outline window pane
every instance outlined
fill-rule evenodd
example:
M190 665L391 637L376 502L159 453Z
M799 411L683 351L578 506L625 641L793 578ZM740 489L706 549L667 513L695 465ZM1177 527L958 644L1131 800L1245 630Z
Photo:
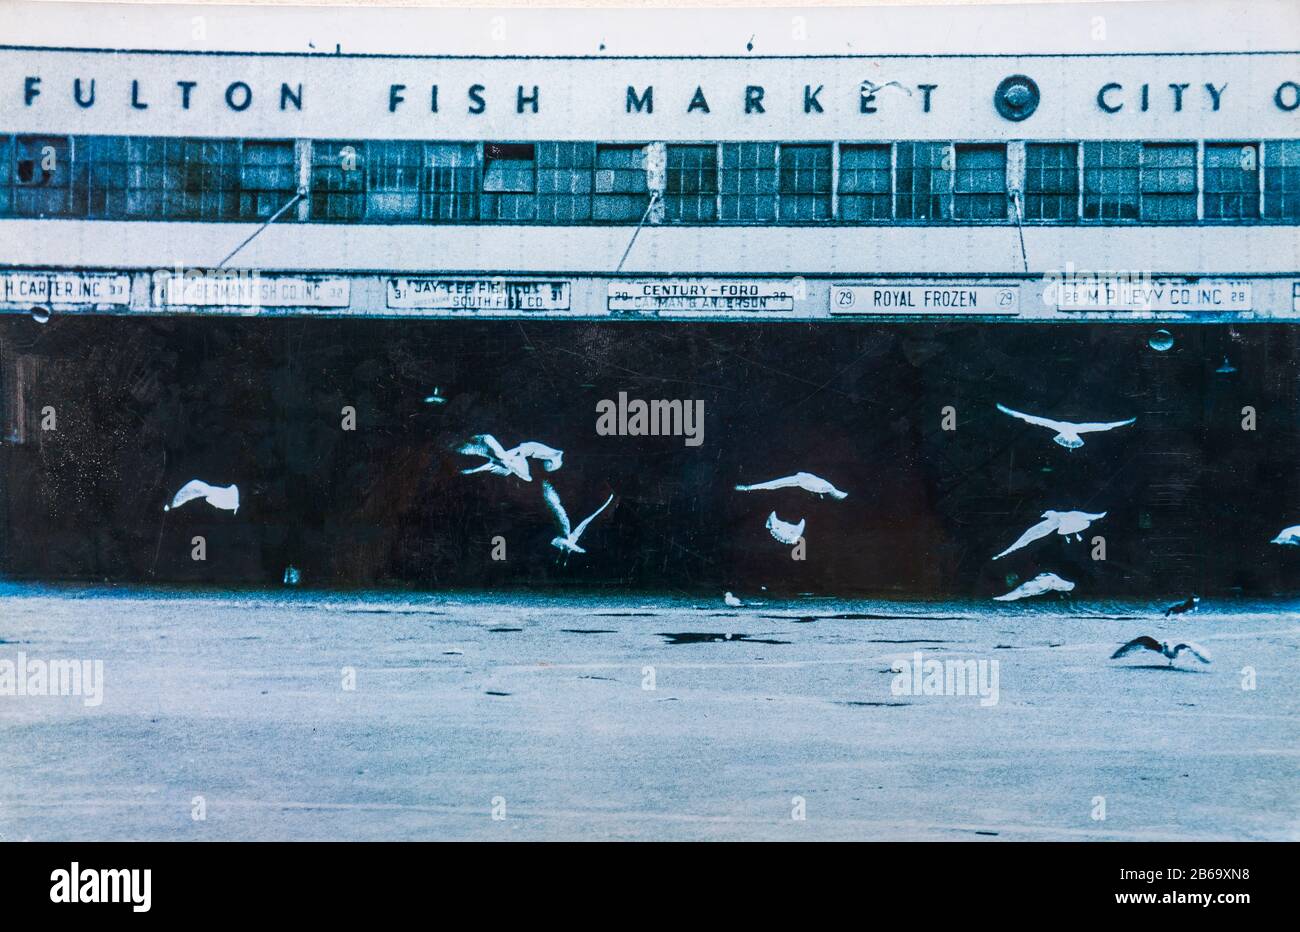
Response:
M358 141L314 141L312 145L311 196L310 218L315 221L359 222L364 217L365 201L365 143Z
M12 138L8 136L0 135L0 216L11 212L12 199L11 194L13 156Z
M534 144L512 144L490 143L484 146L484 166L482 208L482 220L532 220L535 216L536 157Z
M957 219L972 220L997 220L1006 218L1008 206L1006 183L1006 145L955 145L956 167L954 182L954 215Z
M780 152L780 216L782 220L806 221L827 220L831 217L832 151L830 145L782 145Z
M1079 182L1077 159L1077 144L1040 144L1028 143L1025 148L1025 188L1024 211L1026 220L1047 221L1073 221L1077 219Z
M840 150L839 177L839 219L850 222L855 222L890 219L892 215L891 148L889 144L841 145Z
M645 147L640 145L597 145L594 184L593 219L599 222L639 222L644 215L649 204L649 191L645 166L646 158Z
M592 189L595 147L591 142L550 142L537 144L537 191L535 213L537 221L547 223L573 223L590 221L592 214Z
M1206 143L1204 171L1204 216L1208 219L1259 219L1259 152L1256 143Z
M668 221L687 222L707 222L717 220L718 170L717 147L713 145L668 145L667 149L665 217Z
M1197 218L1196 177L1196 144L1145 143L1142 148L1141 193L1141 219L1150 222L1195 222Z
M367 147L364 169L366 206L365 215L369 222L406 222L418 220L420 216L421 191L420 180L423 170L423 148L420 142L370 142Z
M280 141L249 140L244 142L239 185L239 219L268 219L287 204L297 191L297 171L293 141Z
M1264 163L1264 217L1271 220L1300 221L1300 140L1268 141L1263 143Z
M896 145L897 161L896 172L897 178L896 215L899 220L952 220L953 155L949 144L937 142L901 142Z
M1137 220L1139 199L1138 178L1141 153L1141 145L1135 142L1085 142L1083 146L1084 168L1084 218L1090 220Z
M64 136L18 136L15 140L13 164L13 210L16 215L35 217L58 216L76 216L84 213L84 200L74 196L73 175L73 149L71 140Z
M473 220L477 218L478 189L478 147L471 143L426 143L424 149L422 183L423 197L420 218L425 221L452 222Z
M751 221L774 220L776 216L777 173L776 168L776 145L771 143L725 143L722 147L722 162L719 179L721 194L721 219L725 221Z

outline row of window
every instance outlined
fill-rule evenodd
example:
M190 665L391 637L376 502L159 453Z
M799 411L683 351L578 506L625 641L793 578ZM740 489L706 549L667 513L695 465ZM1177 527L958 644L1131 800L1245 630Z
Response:
M21 135L0 137L0 216L203 221L297 220L349 223L455 223L491 221L551 224L686 223L812 223L967 222L1096 223L1300 222L1300 140L1203 142L961 143L932 142L838 143L605 144L592 142L478 143L407 141L330 141ZM303 185L308 196L294 202Z

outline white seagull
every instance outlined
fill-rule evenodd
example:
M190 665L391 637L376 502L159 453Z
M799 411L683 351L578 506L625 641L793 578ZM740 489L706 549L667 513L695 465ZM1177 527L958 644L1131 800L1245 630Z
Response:
M727 591L724 595L724 603L729 607L740 607L746 604L731 592Z
M895 87L901 90L909 96L913 96L911 90L897 81L891 81L878 85L873 82L869 79L864 79L860 86L860 92L863 96L877 93L889 87Z
M557 520L562 536L554 537L550 543L564 554L571 553L587 553L577 542L587 527L614 499L612 494L599 508L585 519L575 528L571 527L570 520L561 502L558 493L548 481L542 480L542 490L544 498Z
M197 498L205 499L212 507L237 513L239 506L239 491L237 486L233 484L225 487L215 486L197 479L186 482L175 495L169 505L164 505L164 511L169 511Z
M1300 546L1300 525L1295 525L1282 530L1270 543L1289 546Z
M1052 439L1058 444L1068 449L1073 450L1083 446L1084 442L1080 435L1084 433L1101 432L1133 424L1136 418L1113 422L1096 422L1076 423L1035 416L1016 411L998 403L996 408L1006 414L1020 419L1034 425L1048 428L1058 432Z
M1171 647L1168 641L1159 641L1149 636L1144 635L1133 639L1116 650L1110 659L1116 659L1141 649L1150 650L1161 654L1170 660L1170 667L1180 653L1185 650L1189 652L1203 663L1208 664L1212 662L1209 653L1202 647L1192 642L1181 642Z
M1093 514L1076 511L1062 512L1048 509L1041 515L1044 520L1026 530L1016 542L993 558L995 560L1023 547L1033 541L1046 536L1054 532L1068 539L1072 534L1077 541L1081 541L1080 532L1088 528L1092 522L1105 517L1107 512Z
M1053 573L1046 572L1038 574L1035 578L1024 583L1008 593L993 598L997 601L1015 601L1023 598L1035 596L1051 591L1069 592L1075 588L1075 584L1060 577Z
M456 449L458 453L483 457L486 461L478 466L462 469L461 473L466 475L486 471L499 476L514 475L525 481L531 481L531 474L528 462L529 458L539 459L547 472L553 472L562 466L562 451L534 441L527 441L507 450L490 434L473 435L468 441Z
M766 526L774 539L783 544L792 545L796 544L802 536L806 525L806 519L801 519L796 525L780 520L774 510L769 516L766 522Z
M821 497L828 495L837 500L843 500L848 494L836 488L828 481L810 473L804 472L799 472L793 475L755 484L745 485L736 485L735 489L739 491L773 490L778 489L796 487L817 495Z

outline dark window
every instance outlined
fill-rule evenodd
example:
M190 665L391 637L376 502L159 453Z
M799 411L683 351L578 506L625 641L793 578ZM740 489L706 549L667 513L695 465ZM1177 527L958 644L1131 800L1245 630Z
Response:
M15 138L13 168L13 211L16 215L35 217L58 216L77 216L84 213L84 197L79 197L73 182L73 142L67 136L19 136Z
M665 220L680 222L707 222L717 220L718 182L718 168L717 147L713 145L667 145Z
M725 221L769 221L776 219L776 196L778 184L776 165L776 145L772 143L723 143L722 148L722 162L719 180L721 196L721 219Z
M1149 222L1194 223L1197 219L1197 188L1196 145L1180 143L1145 143L1142 147L1141 188L1141 220Z
M128 137L106 136L77 137L74 143L77 163L74 167L74 184L79 190L77 197L84 200L86 217L114 219L128 215L129 203L128 180L130 150ZM151 214L140 214L144 216L161 216L161 210L156 210Z
M1209 219L1256 219L1260 218L1259 157L1258 145L1254 143L1206 143L1204 170L1204 218Z
M484 148L482 220L534 220L536 215L536 161L535 144L516 144L488 143Z
M599 222L640 222L649 204L649 192L646 168L646 147L641 145L601 145L597 144L594 183L593 219Z
M1028 143L1025 148L1024 220L1072 222L1078 219L1079 176L1077 158L1078 149L1076 144L1044 144Z
M1264 146L1264 217L1269 220L1300 221L1300 141L1288 140L1284 141L1265 141Z
M365 216L365 164L366 144L359 141L313 141L311 152L311 195L310 218L316 221L360 222Z
M946 143L934 142L901 142L896 145L896 217L905 220L948 220L952 218L952 194L955 159L952 146Z
M954 218L964 220L1006 220L1008 205L1006 178L1006 145L955 145Z
M839 175L839 219L850 222L889 220L892 215L892 185L891 146L887 144L841 145L840 150Z
M780 151L780 216L782 220L807 221L829 220L831 216L832 166L832 150L830 145L782 145Z
M239 219L269 219L288 204L298 189L294 142L290 141L247 140L243 144L239 181Z
M1138 181L1142 144L1134 142L1085 142L1083 146L1084 168L1084 188L1083 217L1088 220L1138 220L1139 188Z
M589 221L592 216L592 195L595 146L589 142L549 142L537 144L537 182L536 217L539 222L564 224Z

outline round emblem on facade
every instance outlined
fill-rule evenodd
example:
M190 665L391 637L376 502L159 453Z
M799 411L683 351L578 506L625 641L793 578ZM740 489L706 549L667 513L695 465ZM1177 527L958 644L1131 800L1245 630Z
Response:
M1034 113L1039 103L1040 93L1037 84L1026 75L1013 75L1004 79L998 86L994 95L994 104L1000 115L1009 120L1016 121L1024 120Z

